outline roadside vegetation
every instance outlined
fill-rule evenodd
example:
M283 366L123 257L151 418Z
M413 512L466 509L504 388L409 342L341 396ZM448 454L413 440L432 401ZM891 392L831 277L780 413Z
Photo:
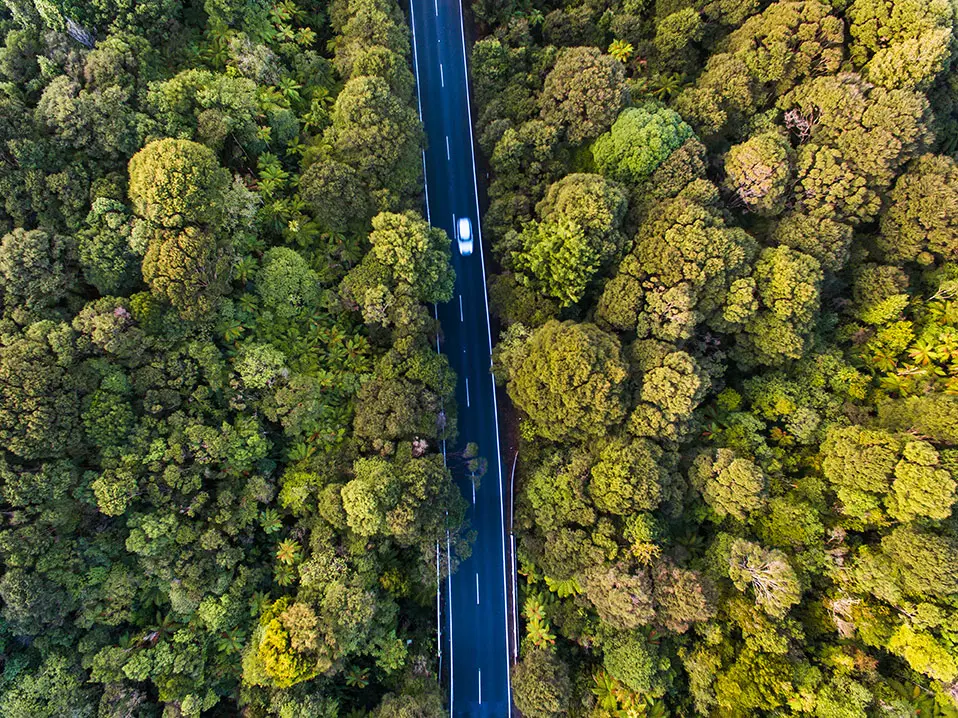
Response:
M950 2L795 1L554 3L474 0L479 36L472 53L479 140L492 175L484 227L501 270L490 281L491 302L503 325L495 369L519 413L521 439L517 505L522 633L521 660L512 672L516 705L526 716L818 716L958 716L958 523L954 514L958 468L958 120L954 69L956 7Z
M0 12L0 365L0 714L6 718L299 717L442 715L435 642L437 540L442 539L441 571L469 552L461 524L465 504L437 452L439 439L456 433L455 376L427 340L436 334L428 305L451 297L450 241L419 217L422 131L416 114L406 18L394 0L143 2L9 1ZM457 555L445 560L447 528Z
M471 66L479 144L492 174L484 226L498 268L488 287L502 330L494 367L515 408L520 437L517 513L521 655L512 675L516 706L527 718L654 716L958 717L958 120L956 6L948 0L672 0L557 3L475 0ZM0 710L3 718L424 717L444 716L435 647L436 582L471 551L464 502L437 447L456 434L455 375L430 342L437 330L429 306L453 297L450 239L420 216L422 143L405 10L393 0L93 0L5 0L0 20ZM480 476L483 465L472 445L449 465Z

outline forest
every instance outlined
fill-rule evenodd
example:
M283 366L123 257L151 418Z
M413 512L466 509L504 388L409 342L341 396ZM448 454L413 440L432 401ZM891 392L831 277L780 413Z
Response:
M394 0L335 0L329 4L240 0L76 0L10 0L0 15L0 446L0 714L5 718L402 717L443 715L436 660L437 540L450 534L455 553L442 569L469 553L463 501L436 447L455 433L454 376L429 339L436 334L430 305L451 296L450 240L420 217L422 132L415 106L406 17Z
M956 7L950 0L624 0L521 4L512 0L474 0L479 38L472 50L478 138L492 174L484 226L499 267L488 288L503 329L494 370L518 412L519 468L516 528L524 636L512 679L516 707L527 716L809 716L835 718L958 716L958 519L954 516L958 454L958 77L954 71Z
M958 2L945 0L474 0L467 11L475 131L489 190L482 225L493 271L487 288L500 333L492 370L508 397L506 427L520 447L515 501L521 646L511 677L515 709L528 718L744 717L958 718L958 240ZM437 661L436 584L471 554L466 502L451 476L478 461L472 452L442 456L440 442L456 437L455 375L435 346L433 305L453 298L450 238L423 219L422 146L405 2L381 0L3 0L0 26L0 716L7 718L439 718L447 704Z

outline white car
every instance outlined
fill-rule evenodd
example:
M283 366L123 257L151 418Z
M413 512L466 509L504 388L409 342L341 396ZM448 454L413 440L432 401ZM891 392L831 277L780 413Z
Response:
M460 254L464 256L468 256L472 254L473 250L473 241L471 220L467 217L459 217L457 224L457 237Z

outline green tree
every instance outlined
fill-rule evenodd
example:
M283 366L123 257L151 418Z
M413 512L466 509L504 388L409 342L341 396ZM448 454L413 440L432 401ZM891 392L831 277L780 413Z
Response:
M876 238L876 244L884 261L895 264L914 262L924 265L937 261L952 261L958 258L958 222L954 219L958 206L958 166L951 157L926 154L915 160L897 180L890 194L890 203L881 216L881 232Z
M744 142L731 147L725 157L726 186L733 192L747 209L763 215L776 215L784 208L791 177L791 148L785 136L775 131L754 135Z
M690 7L686 7L663 17L656 22L655 33L653 40L654 47L661 57L668 65L681 67L688 64L694 56L690 57L689 46L701 39L704 33L705 25L699 11Z
M378 77L354 77L347 82L338 97L332 111L332 125L327 131L327 136L333 147L333 157L356 170L381 210L394 208L399 199L413 193L420 178L422 167L420 153L422 130L415 110L392 94L386 81Z
M654 586L653 593L656 621L670 631L681 634L687 631L691 624L706 621L715 614L715 603L714 588L707 579L694 570L680 568L668 560L660 560L653 568L653 576Z
M318 305L321 289L318 275L309 266L305 259L293 249L282 247L275 247L264 253L259 270L255 279L256 291L262 302L263 308L271 312L278 320L286 320L298 315L313 311Z
M642 631L633 630L629 632L616 635L603 644L603 665L613 677L622 682L632 690L641 693L650 693L653 687L656 673L656 658L655 651Z
M748 117L765 109L783 94L807 77L833 74L841 64L844 29L842 19L831 13L831 6L821 2L797 2L783 0L769 5L764 11L750 17L728 36L724 51L711 55L695 85L683 91L676 100L676 108L704 136L718 135L728 131L738 132Z
M545 718L558 718L567 714L572 694L569 671L565 662L551 651L539 648L530 648L523 651L522 659L511 668L511 677L516 707L526 715L536 715Z
M583 582L584 594L593 605L602 622L616 631L631 631L650 622L654 616L652 593L652 586L647 570L634 571L626 564L598 563L586 569Z
M616 259L624 243L621 227L626 208L626 198L621 189L597 175L570 174L549 187L545 198L538 206L539 221L528 224L521 236L521 249L512 256L516 268L531 275L544 294L559 300L559 306L567 306L580 300L594 276Z
M637 304L636 327L640 336L650 333L658 339L673 341L690 337L699 321L704 319L717 328L727 330L740 324L754 312L754 289L751 283L741 286L749 271L756 251L756 242L742 229L727 226L719 205L717 187L705 181L696 181L689 184L678 197L657 203L650 208L649 219L643 223L635 239L632 263L623 262L619 271L634 279L621 288L610 283L607 292L615 291L624 295L615 302L628 301L636 284L644 291L644 306Z
M756 605L770 615L777 618L783 618L792 606L799 602L801 595L801 587L794 571L785 554L777 550L767 550L757 544L737 538L731 546L728 568L728 574L737 588L744 592L751 588Z
M597 137L609 128L627 102L628 96L622 64L613 57L603 54L595 47L574 47L563 50L556 59L556 63L546 77L540 98L541 116L544 121L563 129L569 142L574 144Z
M733 451L725 448L700 454L695 459L689 471L690 483L701 491L706 502L720 519L729 516L745 522L751 514L763 506L766 480L762 470L750 460L737 457Z
M889 6L869 0L856 0L848 6L849 29L852 40L849 49L854 64L862 69L864 76L871 81L889 88L925 89L934 82L936 76L950 66L953 53L951 48L954 13L952 8L945 2L920 3L907 0L901 0Z
M311 164L300 177L299 190L301 196L308 204L318 222L332 231L341 232L354 231L366 227L371 215L370 199L358 173L349 165L333 160L325 160Z
M81 435L79 424L80 400L88 378L75 371L75 333L66 325L45 321L30 325L23 333L3 335L0 340L0 438L7 450L26 460L62 456L76 449Z
M373 230L369 237L372 248L369 254L389 269L395 282L408 288L418 301L429 304L449 301L453 295L454 275L450 261L450 248L451 242L445 232L437 228L431 227L415 213L409 212L402 214L382 213L373 218Z
M143 278L156 296L166 299L186 319L198 319L208 315L214 309L219 298L226 290L230 271L230 259L224 247L207 231L195 226L188 226L181 229L157 229L150 240L142 265Z
M924 519L945 520L950 516L956 499L956 483L950 472L939 466L939 455L929 443L922 441L906 442L902 449L902 458L895 467L891 490L885 500L889 515L900 521L905 522L920 518Z
M823 269L833 272L840 271L845 265L849 255L852 243L853 228L847 223L836 221L830 217L796 212L787 212L774 226L771 235L773 241L804 253L819 261Z
M857 75L843 74L834 76L819 76L807 81L779 100L778 105L785 113L786 126L801 137L811 138L797 151L795 195L797 208L814 215L854 224L871 221L878 213L882 193L889 187L900 168L919 152L928 139L926 98L917 92L870 86Z
M41 229L28 231L18 227L0 240L0 278L2 285L3 304L8 315L16 311L41 314L59 303L73 287L75 279L71 274L70 267L74 247L69 239Z
M598 460L591 470L591 479L589 483L589 492L597 509L614 514L629 515L637 511L650 511L658 506L663 484L668 482L667 473L662 466L662 452L654 443L641 439L630 441L613 441L600 450Z
M946 599L958 589L958 541L954 537L944 536L910 525L899 525L881 539L881 550L887 558L896 581L907 596L918 598L924 597Z
M132 231L132 220L125 205L113 199L99 198L94 201L86 221L86 227L78 235L78 251L80 263L85 279L103 295L124 295L129 293L140 280L138 262L130 247L130 238Z
M187 140L164 139L151 142L131 158L129 165L130 183L130 198L136 213L161 227L179 228L192 223L216 227L223 219L223 196L229 184L229 173L221 167L213 151L207 147Z
M613 123L609 132L598 137L592 147L592 153L598 171L620 182L635 184L645 180L693 135L692 129L675 112L655 103L646 103L638 107L627 108L620 113Z
M533 332L528 338L498 355L497 360L506 376L509 395L519 408L529 416L536 434L556 440L601 436L624 417L624 383L627 377L627 368L622 360L619 340L592 324L562 323L552 320Z
M756 263L753 276L760 309L744 324L743 333L738 335L738 355L744 362L777 365L788 359L801 359L818 311L820 285L823 278L819 262L810 256L783 246L772 249L763 249Z
M893 474L901 447L899 440L892 434L879 430L869 430L856 426L831 428L821 446L822 468L823 474L833 487L841 504L841 511L856 518L874 521L880 519L882 499L891 488Z
M92 718L97 715L95 693L85 686L86 682L81 671L62 655L50 655L36 671L29 671L19 675L14 685L0 696L0 712L11 718L62 718L66 716L73 718Z
M353 425L356 437L378 448L398 439L433 438L455 435L455 415L453 411L452 398L455 386L455 377L445 356L437 354L433 346L421 345L409 351L390 350L376 361L373 374L360 388L356 400L356 411Z

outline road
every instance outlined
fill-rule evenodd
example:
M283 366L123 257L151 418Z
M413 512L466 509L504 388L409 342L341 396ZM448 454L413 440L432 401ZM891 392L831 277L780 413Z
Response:
M445 447L456 481L470 505L468 519L478 535L472 554L446 584L442 665L449 679L450 711L453 716L504 718L510 715L509 650L507 635L512 625L507 613L505 532L502 469L500 460L495 388L490 371L492 346L481 237L462 13L459 0L410 0L414 60L419 96L419 108L427 139L424 157L427 217L432 225L445 229L453 239L453 263L457 277L453 301L436 308L442 329L441 345L458 377L457 391L459 438L455 445ZM451 460L469 442L476 442L489 467L475 494L460 461ZM455 240L454 219L469 216L476 236L472 256L461 256Z

